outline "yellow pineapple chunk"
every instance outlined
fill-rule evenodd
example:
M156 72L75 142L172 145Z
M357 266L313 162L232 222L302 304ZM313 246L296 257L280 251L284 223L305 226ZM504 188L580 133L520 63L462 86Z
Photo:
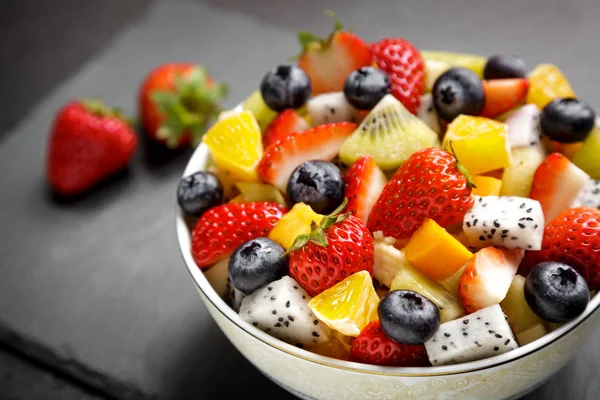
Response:
M319 225L323 216L313 211L311 207L303 203L298 203L293 206L293 208L280 219L270 233L268 237L272 240L278 243L287 250L291 247L296 237L302 234L310 233L311 229L310 226L312 221Z
M451 276L465 264L474 255L454 237L443 228L438 225L435 221L428 219L413 235L403 250L407 258L421 271L435 281L439 281L447 278Z
M570 84L562 72L555 65L549 64L542 64L537 66L529 75L529 88L526 102L537 105L540 110L546 106L551 101L556 98L573 97L577 97Z
M507 126L503 123L486 118L460 115L449 125L444 139L443 148L449 151L454 150L458 159L472 175L479 175L491 171L507 167L511 162L511 156L510 147L507 138Z

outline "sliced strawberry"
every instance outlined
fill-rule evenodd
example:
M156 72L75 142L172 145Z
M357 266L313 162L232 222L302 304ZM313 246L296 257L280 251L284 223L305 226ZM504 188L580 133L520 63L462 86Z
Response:
M483 86L485 94L485 106L480 116L491 118L496 117L520 105L525 99L527 95L529 84L527 79L516 79L501 79L487 80L483 81Z
M349 360L362 363L384 366L411 367L428 366L429 363L425 348L422 344L412 345L402 344L394 341L387 336L381 327L379 321L373 321L366 326L352 344Z
M545 221L549 222L564 210L568 209L584 186L590 178L587 174L572 163L568 158L561 154L557 153L553 153L547 157L537 169L533 178L532 188L530 194L530 198L539 201L544 212Z
M467 264L459 283L459 298L467 313L472 313L476 311L501 302L506 295L519 266L524 254L524 250L510 250L491 247L487 247L477 252Z
M346 79L351 72L361 67L371 65L372 58L367 44L359 37L349 32L343 31L343 26L333 12L326 12L335 22L334 31L326 38L321 38L309 32L299 32L298 35L303 51L298 60L298 66L309 75L312 85L312 94L317 95L323 93L342 91Z
M306 161L313 160L322 160L329 161L336 157L342 144L357 128L356 124L348 122L322 125L303 131L293 133L266 148L258 167L258 173L261 179L278 187L281 191L285 193L289 178L296 167Z
M347 210L360 219L366 224L369 215L373 207L377 201L387 182L385 175L377 165L372 157L367 155L354 162L345 175L344 178L346 185L345 195L348 199Z
M306 120L300 116L295 109L288 109L281 112L268 126L263 136L263 144L265 148L274 143L285 138L288 134L298 131L302 131L310 128L310 126Z
M266 237L282 216L287 212L286 208L277 203L271 202L251 202L247 203L233 203L225 204L212 208L200 217L193 230L191 244L193 257L199 268L206 268L229 256L236 248L246 241L259 237Z

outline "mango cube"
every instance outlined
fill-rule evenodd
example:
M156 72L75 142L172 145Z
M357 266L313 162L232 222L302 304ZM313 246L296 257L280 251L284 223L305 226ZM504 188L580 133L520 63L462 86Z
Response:
M499 196L501 190L502 184L502 180L489 176L479 175L473 177L473 181L476 187L472 189L472 194L478 196Z
M432 279L437 282L450 277L466 263L473 255L469 250L454 237L443 228L438 225L435 221L428 219L413 235L403 250L406 256L419 270Z
M318 224L320 223L323 216L313 211L311 207L303 203L296 203L290 211L281 218L269 234L268 238L278 243L287 250L291 247L296 237L302 234L310 233L311 229L310 226L312 221Z

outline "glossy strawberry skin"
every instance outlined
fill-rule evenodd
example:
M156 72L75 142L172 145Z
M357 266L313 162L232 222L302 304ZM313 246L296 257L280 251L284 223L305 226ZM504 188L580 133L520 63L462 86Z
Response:
M376 164L373 158L369 155L362 157L352 164L344 176L344 180L346 184L345 194L348 199L348 203L346 210L350 212L366 223L369 215L374 205L386 184L386 177Z
M72 101L63 107L57 114L50 134L47 164L47 178L54 190L64 196L72 196L80 194L90 189L106 177L124 168L131 160L137 147L138 140L136 135L127 122L119 118L110 116L100 116L89 111L80 101Z
M326 229L325 233L328 242L328 246L320 246L310 241L300 248L291 252L289 256L290 275L312 296L316 295L340 282L354 273L365 270L372 274L374 262L374 246L372 236L362 221L352 215L348 218Z
M263 136L263 144L265 148L285 138L292 133L309 129L310 127L307 121L300 116L296 110L292 109L288 109L281 112L268 126Z
M367 325L353 342L350 353L349 361L357 362L382 366L405 367L418 367L430 365L428 359L424 345L408 345L399 343L394 341L387 336L381 327L379 321L373 321Z
M206 268L227 257L239 246L249 240L260 237L267 237L272 228L287 211L285 207L273 202L252 202L248 203L230 203L215 207L203 214L197 222L192 233L192 255L199 268Z
M382 231L384 236L393 237L401 241L407 241L427 218L431 218L443 227L462 223L465 213L472 207L474 199L471 193L471 188L465 175L459 171L456 165L456 159L449 153L443 150L435 148L427 148L414 153L400 168L383 190L369 217L367 225L372 232Z
M600 210L588 207L579 207L566 210L545 226L541 251L528 251L520 267L520 273L525 276L539 263L549 261L555 261L564 263L573 267L585 278L591 290L600 289Z
M389 39L384 39L370 46L374 64L388 74L392 83L392 94L412 113L416 115L419 109L421 97L424 90L425 64L420 52L409 42L400 38L393 38Z

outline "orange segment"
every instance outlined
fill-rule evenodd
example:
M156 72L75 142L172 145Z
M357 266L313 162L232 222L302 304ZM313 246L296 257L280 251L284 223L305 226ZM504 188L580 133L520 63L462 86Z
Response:
M407 245L403 250L409 260L420 270L436 282L450 277L467 262L472 257L472 253L461 243L433 220L428 219L413 235Z
M205 135L203 141L207 146L215 164L221 172L230 174L232 181L259 182L257 168L263 154L262 135L254 115L248 110L227 117L216 123Z
M510 147L507 138L507 126L503 123L486 118L460 115L449 125L444 138L443 147L450 152L450 141L458 159L467 169L473 175L479 175L494 170L503 168L510 165L511 159Z
M332 287L326 290L310 300L309 305L310 308L317 318L326 324L331 328L347 336L357 337L364 327L369 323L378 319L377 310L379 299L375 290L370 274L366 271L361 271L354 274Z
M476 187L472 189L472 194L479 196L499 196L502 185L502 180L493 177L487 176L479 175L473 177L473 181Z
M281 218L270 232L268 237L282 246L287 250L291 247L296 237L302 234L310 233L311 229L310 228L311 222L314 221L318 224L320 223L323 216L313 211L311 207L303 203L296 203L290 211Z
M572 97L576 97L575 93L567 79L559 69L555 65L549 64L542 64L537 66L529 75L529 89L526 102L537 105L539 109L543 108L551 101L557 98Z

